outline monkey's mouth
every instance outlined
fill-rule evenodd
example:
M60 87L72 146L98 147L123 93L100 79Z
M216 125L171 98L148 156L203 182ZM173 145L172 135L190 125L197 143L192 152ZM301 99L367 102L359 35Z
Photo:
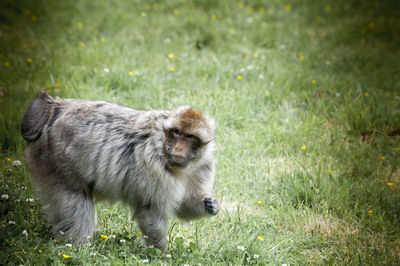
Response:
M168 164L168 165L172 167L176 167L183 168L187 166L187 159L185 157L177 155L171 155L173 154L169 155Z

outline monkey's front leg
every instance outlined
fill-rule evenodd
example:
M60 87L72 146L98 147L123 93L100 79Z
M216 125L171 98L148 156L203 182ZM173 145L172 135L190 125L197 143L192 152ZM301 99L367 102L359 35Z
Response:
M215 215L219 212L220 206L218 199L209 195L201 194L203 195L197 195L186 198L182 203L180 207L177 212L178 217L183 219L188 220L200 217L208 214Z
M167 219L165 214L162 211L155 208L148 208L144 207L143 209L137 210L135 216L138 223L139 227L143 234L146 238L146 244L149 246L153 246L165 252L167 247L166 242Z

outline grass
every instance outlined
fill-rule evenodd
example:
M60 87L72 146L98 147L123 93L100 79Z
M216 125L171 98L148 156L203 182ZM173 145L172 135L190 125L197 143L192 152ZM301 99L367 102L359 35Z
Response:
M0 264L28 265L43 264L172 264L176 265L243 264L392 264L400 262L400 84L398 80L400 34L399 3L395 1L342 0L338 1L291 0L223 1L172 0L168 1L51 1L5 0L0 9L0 183L0 247ZM140 234L126 206L97 204L97 231L91 245L77 246L52 238L23 161L24 141L18 132L21 118L31 98L38 94L44 87L54 96L105 100L140 109L169 108L180 105L192 105L215 117L218 123L216 140L218 161L215 194L222 199L222 211L217 217L186 223L173 219L169 231L169 249L167 255L143 245ZM22 166L13 166L15 160L21 160Z

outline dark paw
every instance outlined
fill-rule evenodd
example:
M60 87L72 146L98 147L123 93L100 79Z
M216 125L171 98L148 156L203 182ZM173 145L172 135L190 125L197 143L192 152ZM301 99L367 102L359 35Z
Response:
M218 199L216 198L215 198L208 197L203 200L205 207L206 211L211 214L214 215L216 215L219 211L220 206L219 203Z

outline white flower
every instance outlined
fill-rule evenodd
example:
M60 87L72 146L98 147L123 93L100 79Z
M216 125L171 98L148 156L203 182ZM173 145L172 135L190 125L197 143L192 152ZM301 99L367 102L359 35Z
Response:
M12 162L12 165L15 166L21 166L21 162L18 160L16 160Z
M288 266L288 264L283 264L280 266Z
M120 242L121 243L125 243L127 241L125 239L121 239Z
M1 199L8 200L9 196L6 194L2 194L1 197Z
M241 246L238 246L237 249L243 251L245 250L245 247Z
M110 238L115 238L117 236L113 235L109 235Z
M23 235L28 236L28 234L27 230L24 230L22 233Z
M248 22L246 23L252 23L253 22L253 18L249 17L249 19L248 17L246 21Z
M259 77L259 79L264 79L264 75L262 74L260 74Z
M191 266L188 264L184 264L184 266Z
M149 247L150 249L154 248L154 245L150 245Z
M167 259L168 258L171 258L171 255L170 254L166 254Z
M146 239L149 237L147 235L143 235L143 238Z
M32 198L27 198L26 201L29 202L34 202L34 199Z
M254 259L258 259L259 257L259 255L257 254L255 254L253 255Z
M149 259L144 259L140 261L143 263L148 263L149 261Z
M68 243L64 245L67 247L72 247L72 244Z
M64 235L64 232L60 230L61 231L59 231L61 235Z
M110 71L110 69L108 68L104 68L104 72L109 73Z
M22 190L26 190L27 188L24 186L21 187Z
M8 223L11 225L15 225L15 221L9 221Z
M20 199L16 199L15 202L20 202Z

